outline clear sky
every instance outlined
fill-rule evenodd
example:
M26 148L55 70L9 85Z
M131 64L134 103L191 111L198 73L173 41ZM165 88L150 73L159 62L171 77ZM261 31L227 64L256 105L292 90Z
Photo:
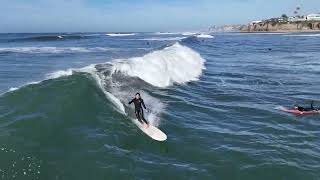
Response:
M280 16L284 13L292 15L296 6L301 5L301 14L320 12L320 0L0 0L0 32L94 32L137 32L166 31L181 31L207 29L209 26L216 25L246 23L253 20L258 20L263 18Z

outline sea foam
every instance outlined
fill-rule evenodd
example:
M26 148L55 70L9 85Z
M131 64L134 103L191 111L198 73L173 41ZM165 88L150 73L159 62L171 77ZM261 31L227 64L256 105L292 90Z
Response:
M162 50L152 52L142 57L138 57L125 60L119 60L114 64L112 72L120 72L133 77L138 77L148 83L158 87L166 87L171 85L175 83L180 84L188 82L188 81L197 80L201 74L204 67L204 63L205 61L198 53L191 49L178 43L173 45Z
M210 39L214 38L214 36L207 34L200 34L195 36L198 38L209 38Z
M133 36L137 34L134 33L112 33L108 34L105 35L109 36L116 37L129 36Z

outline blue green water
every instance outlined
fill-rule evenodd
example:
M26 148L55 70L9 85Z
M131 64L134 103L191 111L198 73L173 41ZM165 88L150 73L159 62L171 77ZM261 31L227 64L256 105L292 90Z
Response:
M120 36L101 33L76 33L68 34L0 34L0 179L82 180L123 179L168 179L267 180L273 179L290 180L309 180L320 179L320 115L298 117L279 111L280 106L291 106L297 103L308 106L311 100L315 100L315 105L320 107L320 38L319 34L250 34L228 33L213 34L214 38L204 38L179 34L137 33ZM134 108L126 104L136 92L140 92L150 112L146 114L148 120L167 134L168 138L166 142L157 142L145 135L132 122Z

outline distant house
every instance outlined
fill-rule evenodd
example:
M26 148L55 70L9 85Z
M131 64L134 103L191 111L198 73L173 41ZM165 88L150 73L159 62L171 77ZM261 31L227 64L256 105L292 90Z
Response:
M253 21L249 24L253 25L258 24L263 22L260 20L255 20L257 21Z
M307 21L320 21L320 14L310 14L306 16Z
M306 21L307 20L306 17L302 16L301 17L297 16L291 16L293 17L289 17L288 20L290 22L297 22Z
M287 21L287 20L281 17L282 18L273 18L265 20L265 22L276 23L288 22Z

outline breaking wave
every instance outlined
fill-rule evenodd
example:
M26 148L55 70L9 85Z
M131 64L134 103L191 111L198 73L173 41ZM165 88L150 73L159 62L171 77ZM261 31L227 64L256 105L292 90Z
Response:
M154 51L141 57L138 57L126 59L119 59L103 64L94 64L78 69L72 69L62 70L47 74L46 80L59 78L73 75L76 73L83 73L90 74L93 78L98 86L103 92L108 100L112 103L117 111L134 119L134 115L133 108L127 105L128 102L135 92L140 92L150 110L144 114L150 123L157 127L160 123L160 116L166 105L157 98L152 96L148 92L152 91L156 88L162 88L170 86L174 84L183 84L192 81L198 80L205 66L204 65L205 61L198 53L191 49L178 43L173 45L160 50ZM11 88L10 91L14 91L19 88Z
M112 73L120 72L124 74L128 75L132 77L138 77L148 83L158 87L166 87L171 85L175 83L180 84L190 81L195 80L200 76L204 68L204 64L205 60L196 52L189 48L177 43L171 46L159 51L155 51L142 57L132 58L128 60L119 60L113 65L112 69Z

